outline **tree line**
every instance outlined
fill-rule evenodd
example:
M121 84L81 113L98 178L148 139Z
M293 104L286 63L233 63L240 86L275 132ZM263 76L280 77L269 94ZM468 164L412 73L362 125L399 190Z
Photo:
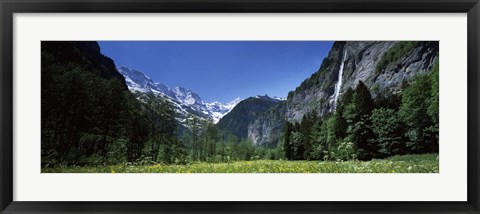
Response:
M429 153L438 153L439 145L439 71L438 57L430 72L416 75L411 83L404 82L401 93L385 92L375 92L375 100L365 83L360 81L355 89L350 88L343 93L335 112L321 118L317 117L316 112L310 112L303 117L300 123L286 123L284 131L284 145L285 157L290 160L348 160L352 159L367 160L374 158L383 158L395 155Z

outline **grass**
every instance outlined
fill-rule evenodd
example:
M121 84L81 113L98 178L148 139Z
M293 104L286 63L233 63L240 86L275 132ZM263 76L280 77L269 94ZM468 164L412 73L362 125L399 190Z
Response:
M41 173L439 173L439 167L438 154L426 154L422 155L412 155L396 156L385 159L376 159L369 161L344 161L340 162L326 161L295 161L273 160L238 161L230 163L209 163L201 162L182 165L166 165L162 164L137 166L128 164L107 166L91 167L80 167L76 166L70 167L43 168Z
M400 41L392 46L388 51L384 53L376 65L376 73L378 74L389 65L393 63L395 63L407 54L416 47L417 47L418 42L412 41Z

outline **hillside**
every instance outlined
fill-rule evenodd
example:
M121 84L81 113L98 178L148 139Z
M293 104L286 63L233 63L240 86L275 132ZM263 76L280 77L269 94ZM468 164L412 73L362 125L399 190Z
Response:
M304 81L294 90L290 92L287 98L285 110L281 109L275 114L281 114L285 111L284 121L280 120L276 117L265 115L255 119L248 130L248 136L256 144L263 144L279 140L274 136L279 136L278 131L283 122L288 121L296 123L300 122L304 115L313 111L317 112L317 116L321 117L334 110L336 103L347 89L355 87L362 80L372 92L374 97L377 93L399 93L404 82L409 82L417 74L428 72L432 67L439 51L438 42L396 42L392 41L372 42L368 41L364 42L351 41L345 42L334 42L328 55L323 61L319 70ZM263 130L277 130L267 132Z
M248 126L252 120L256 119L260 114L271 108L277 104L280 100L268 97L267 95L263 96L257 96L248 98L244 100L239 103L226 115L216 124L218 128L234 135L239 138L246 138L248 135Z

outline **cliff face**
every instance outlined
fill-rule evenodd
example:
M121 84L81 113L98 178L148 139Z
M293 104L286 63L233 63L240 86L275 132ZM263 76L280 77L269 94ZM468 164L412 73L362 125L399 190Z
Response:
M354 87L360 80L366 83L372 91L376 87L383 91L390 91L399 92L402 81L410 81L414 75L430 71L439 50L438 42L416 42L408 52L399 57L399 59L390 63L381 70L377 70L376 66L383 57L397 47L399 42L352 42L347 44L347 51L352 52L346 63L347 71L353 71L350 75L345 76L346 80L344 84L343 90L350 87Z
M286 105L286 101L283 101L278 103L278 104L259 116L248 125L248 138L252 140L256 145L274 146L278 144L281 138L281 132L282 134L285 119Z
M220 120L216 125L222 130L232 134L239 138L246 138L248 134L248 125L261 114L270 109L280 102L279 100L271 98L267 96L257 96L255 97L251 97L241 101L227 114L223 117Z
M268 144L278 140L276 136L280 136L281 128L285 120L292 122L300 122L304 114L315 110L320 117L334 110L336 89L338 86L337 97L341 97L342 93L349 88L354 88L361 80L367 85L374 96L377 91L399 93L403 82L411 80L414 75L430 71L439 51L439 42L406 42L384 41L380 42L366 41L348 41L346 42L335 42L327 57L323 61L320 69L288 95L284 110L279 107L277 114L281 114L285 111L283 120L265 115L260 116L249 125L248 136L255 144Z

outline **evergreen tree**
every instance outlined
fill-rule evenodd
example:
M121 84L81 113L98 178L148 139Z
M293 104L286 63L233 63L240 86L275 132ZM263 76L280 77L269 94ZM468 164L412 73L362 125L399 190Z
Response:
M190 141L191 153L192 160L196 161L201 159L201 142L199 139L201 125L202 125L197 117L193 116L187 119L187 124L188 128L185 132L186 135L190 135L187 139Z
M397 113L395 109L380 108L375 110L374 109L370 118L371 122L371 128L374 134L374 138L372 138L370 142L374 147L376 151L377 157L385 157L394 155L405 154L406 150L405 145L404 133L405 133L404 125Z
M309 135L309 139L312 145L311 154L312 159L319 159L323 158L323 151L325 150L325 146L322 142L322 131L321 133L322 121L318 118L314 123L311 129L311 131Z
M317 117L316 115L316 111L315 110L311 112L304 115L300 126L300 132L302 135L301 144L303 148L303 154L299 154L299 156L303 159L309 160L311 159L312 147L312 142L309 137L310 133L311 133L313 124L314 124Z
M286 120L284 131L284 144L285 158L288 160L292 160L293 158L293 148L292 144L290 140L294 127L292 126L294 125L287 121Z
M427 74L422 74L414 77L414 80L409 87L405 88L402 98L402 105L399 110L400 116L407 126L406 136L408 137L407 147L415 153L438 152L438 130L431 128L436 126L435 118L439 118L436 116L432 117L431 115L435 115L435 104L431 105L431 101L435 101L436 97L432 99L432 94L436 94L439 92L432 92L432 78ZM429 109L432 105L431 109L429 114ZM434 73L431 74L438 75Z
M435 62L429 75L430 76L431 88L431 93L430 97L428 101L429 105L427 110L427 114L431 117L432 123L432 125L428 128L427 129L428 132L432 133L433 141L437 141L438 144L439 134L438 136L439 130L439 65L438 56ZM437 148L432 149L437 150ZM435 146L434 147L439 147L437 146L439 145Z
M300 131L293 131L291 134L290 139L290 143L292 147L293 152L292 150L293 155L292 159L295 160L299 160L303 159L304 149L303 144L302 140L303 142L304 137Z
M362 160L368 160L374 157L375 151L375 147L368 142L374 136L370 128L370 118L371 112L374 108L375 105L369 90L364 83L360 81L357 86L355 90L352 98L352 102L346 106L343 116L346 120L348 127L347 134L348 132L348 140L355 144L355 145L358 150L359 154L358 158Z
M206 160L209 161L214 161L216 157L217 153L217 144L220 140L220 134L218 130L214 125L213 123L208 123L206 127L204 135L205 135L205 150Z
M126 135L128 136L127 153L127 161L132 162L139 160L141 156L144 146L149 134L148 131L148 124L145 122L147 121L145 113L141 105L133 97L129 97L127 104L129 110L127 116L129 118L127 121Z

